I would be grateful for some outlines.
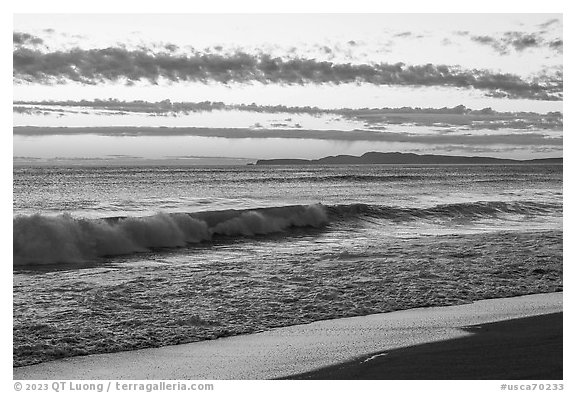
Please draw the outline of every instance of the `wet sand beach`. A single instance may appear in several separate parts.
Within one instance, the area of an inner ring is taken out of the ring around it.
[[[463,337],[372,354],[349,362],[290,377],[288,379],[299,379],[394,380],[469,380],[484,379],[559,380],[563,379],[563,348],[563,313],[554,313],[545,315],[471,326],[462,329],[473,334]]]

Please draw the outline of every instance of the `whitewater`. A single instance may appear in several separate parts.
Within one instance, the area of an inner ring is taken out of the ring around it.
[[[432,166],[363,166],[281,167],[247,166],[212,167],[14,166],[13,234],[14,304],[14,364],[18,366],[71,356],[169,345],[261,331],[275,327],[306,323],[318,320],[428,306],[459,304],[482,299],[562,290],[562,165]]]

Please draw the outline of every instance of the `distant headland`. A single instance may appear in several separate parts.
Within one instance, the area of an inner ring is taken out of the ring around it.
[[[522,160],[496,158],[492,157],[432,155],[420,155],[412,153],[407,153],[391,152],[387,153],[379,152],[368,152],[360,156],[345,155],[331,156],[318,159],[309,160],[305,159],[274,159],[258,160],[255,165],[347,165],[370,164],[400,164],[415,165],[470,164],[563,164],[563,157],[553,158]]]

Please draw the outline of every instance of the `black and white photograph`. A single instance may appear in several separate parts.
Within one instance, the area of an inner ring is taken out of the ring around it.
[[[27,381],[113,381],[111,391],[122,391],[118,381],[160,381],[157,390],[218,390],[218,381],[290,380],[493,381],[490,391],[521,390],[535,380],[547,390],[563,390],[563,13],[523,13],[520,6],[517,13],[224,13],[158,12],[141,13],[19,13],[13,14],[12,199],[12,371],[15,388],[30,390]],[[60,390],[100,391],[97,383],[71,384]]]

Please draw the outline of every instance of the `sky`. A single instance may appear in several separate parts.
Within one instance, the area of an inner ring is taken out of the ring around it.
[[[525,159],[563,156],[563,17],[559,14],[371,14],[15,14],[13,26],[13,154],[15,163],[68,162],[137,162],[151,160],[185,163],[246,163],[261,158],[313,158],[341,154],[359,155],[369,151],[396,151],[426,154],[474,155]]]

